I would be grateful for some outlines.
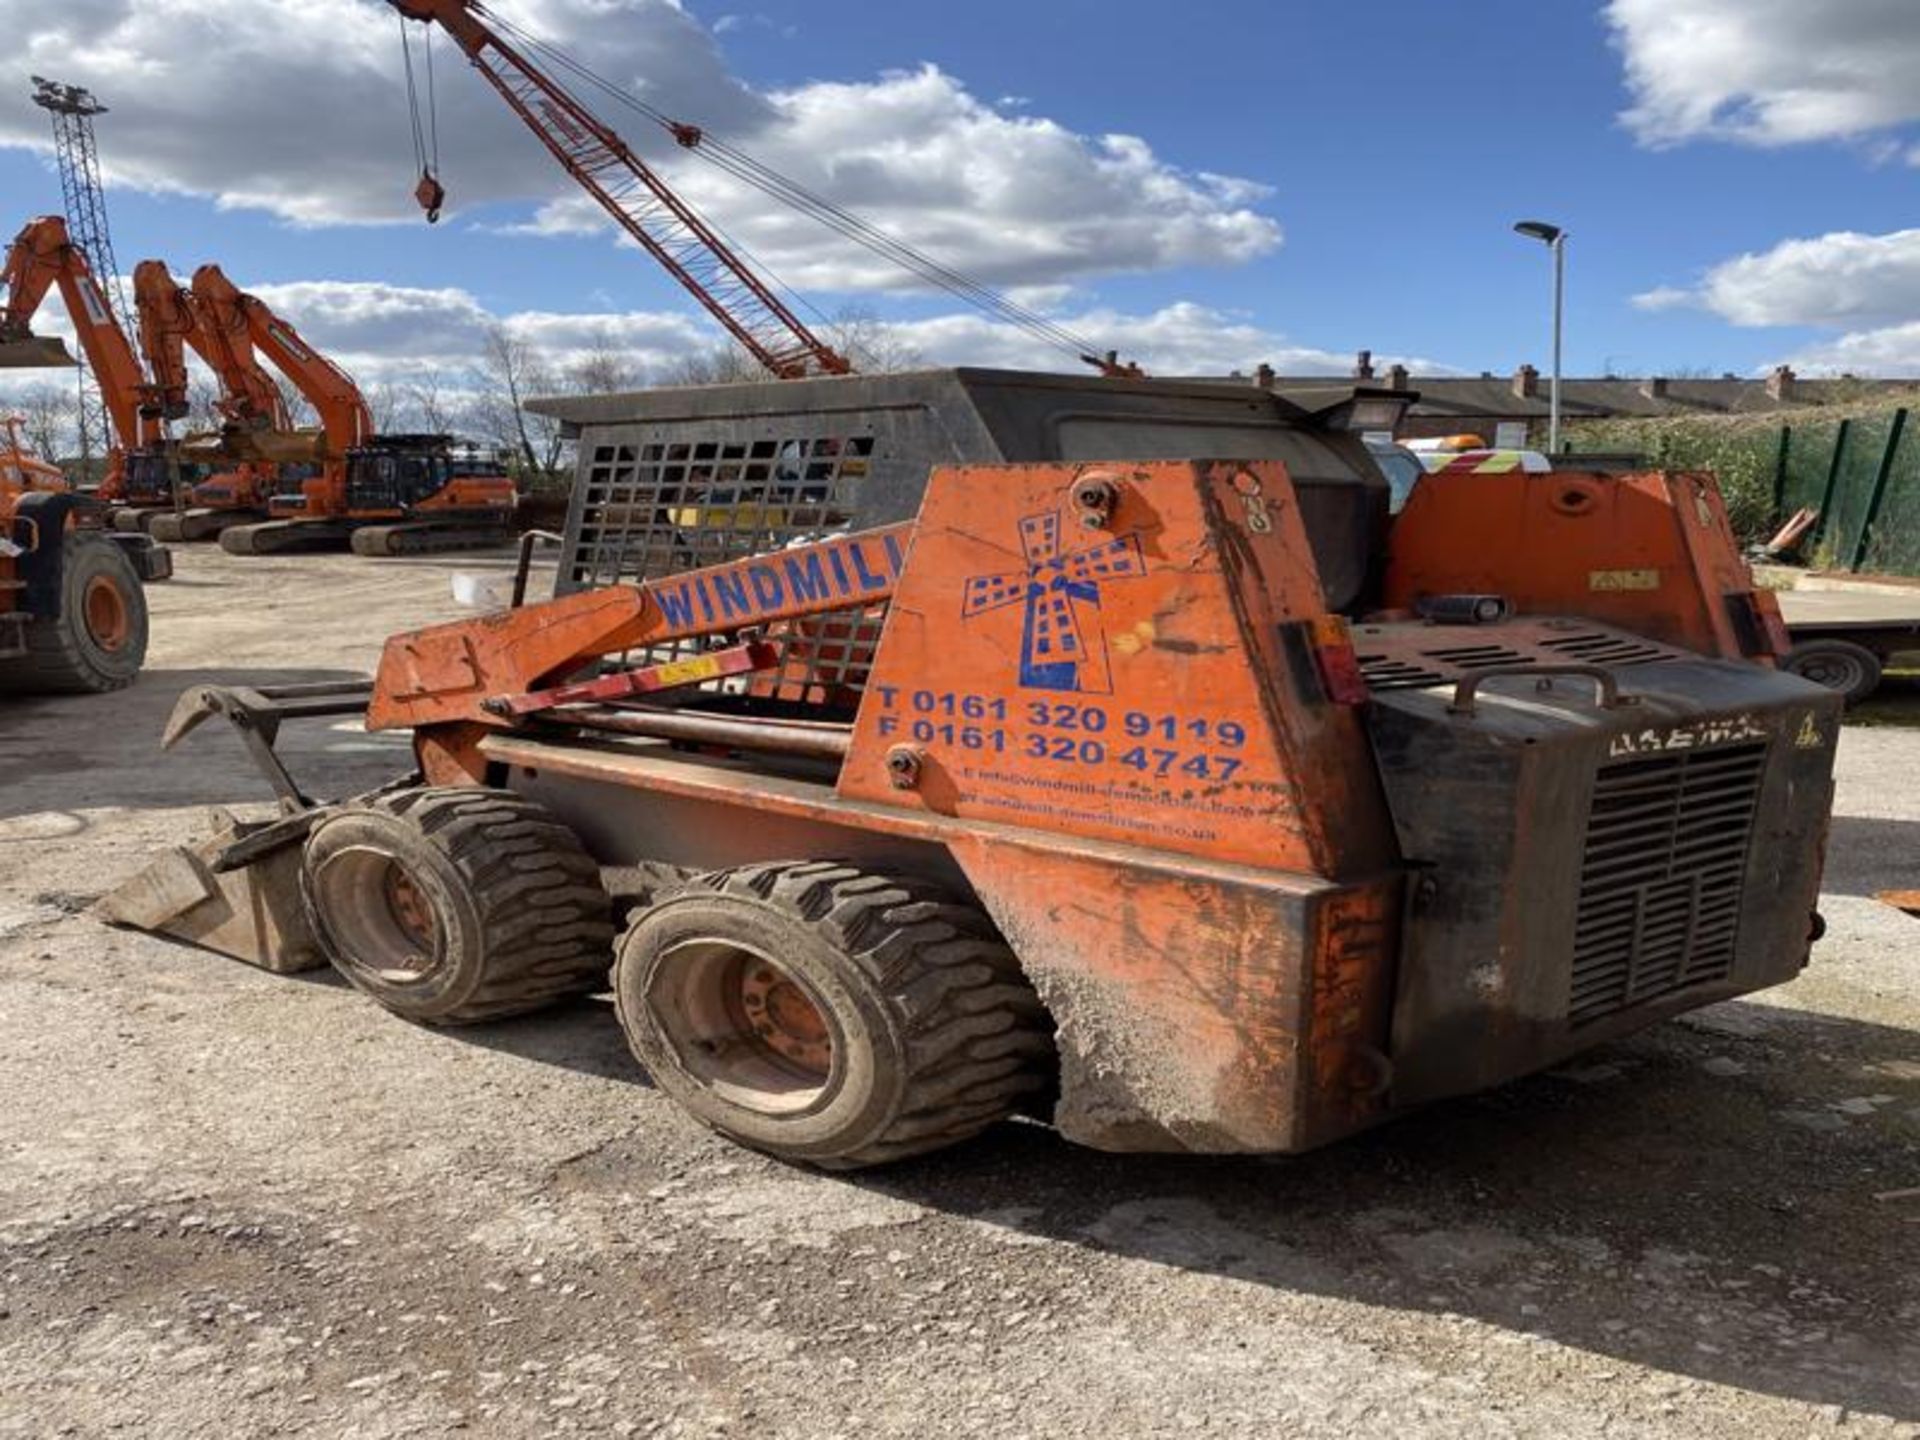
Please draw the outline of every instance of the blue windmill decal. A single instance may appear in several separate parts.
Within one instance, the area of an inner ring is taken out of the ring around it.
[[[1137,534],[1112,537],[1071,553],[1061,553],[1061,516],[1054,512],[1025,517],[1019,525],[1026,564],[1024,571],[970,577],[964,587],[963,618],[1025,603],[1019,682],[1025,688],[1106,694],[1110,689],[1105,640],[1097,613],[1104,583],[1147,573]]]

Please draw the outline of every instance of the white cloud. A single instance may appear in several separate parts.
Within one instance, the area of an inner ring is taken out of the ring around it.
[[[252,291],[365,385],[408,382],[430,371],[450,376],[473,368],[482,353],[488,328],[498,323],[559,371],[610,349],[655,378],[670,373],[676,362],[712,351],[722,337],[708,324],[677,313],[617,311],[493,313],[468,291],[455,287],[411,287],[364,281],[308,281],[252,286]],[[1099,307],[1056,316],[1061,324],[1084,333],[1125,337],[1123,356],[1160,375],[1249,373],[1263,361],[1282,374],[1347,374],[1352,355],[1306,346],[1238,314],[1184,301],[1140,315]],[[888,339],[919,355],[928,366],[978,365],[1059,370],[1064,359],[1049,343],[970,313],[955,313],[883,325]],[[36,327],[52,333],[70,334],[57,305],[44,311]],[[1446,373],[1443,365],[1415,357],[1404,362],[1420,374]]]
[[[1263,361],[1283,375],[1349,374],[1353,355],[1303,346],[1242,316],[1190,302],[1178,302],[1146,314],[1131,315],[1104,308],[1058,318],[1070,329],[1094,336],[1125,336],[1122,358],[1138,362],[1151,373],[1162,375],[1224,375],[1235,370],[1249,374]],[[956,314],[889,326],[889,332],[924,356],[930,364],[968,364],[1052,370],[1061,368],[1061,356],[1046,343],[973,315]],[[1418,359],[1408,363],[1426,373],[1438,373],[1442,367]]]
[[[1189,175],[1166,164],[1140,138],[1124,135],[1082,136],[1044,118],[1004,114],[973,97],[954,77],[929,66],[864,82],[821,82],[766,97],[778,116],[750,143],[755,158],[798,184],[968,275],[996,286],[1046,285],[1108,273],[1253,260],[1279,247],[1280,224],[1251,207],[1272,193],[1258,182],[1204,172]],[[806,292],[923,289],[923,282],[695,157],[682,157],[670,166],[674,187],[785,283]],[[610,224],[593,199],[570,190],[542,206],[527,229],[548,235],[606,231]]]
[[[715,343],[715,334],[689,317],[674,313],[518,311],[496,316],[464,289],[404,287],[377,282],[316,281],[254,286],[252,292],[294,325],[308,342],[326,352],[364,384],[407,381],[426,369],[450,373],[472,368],[483,352],[489,327],[498,324],[534,348],[553,368],[567,369],[603,349],[617,350],[639,368],[660,369]]]
[[[1737,326],[1805,325],[1832,328],[1866,327],[1902,323],[1920,314],[1920,228],[1878,235],[1844,232],[1783,241],[1765,252],[1744,254],[1711,267],[1696,287],[1684,290],[1665,287],[1635,297],[1634,303],[1647,310],[1695,303]]]
[[[412,162],[397,24],[388,5],[360,0],[305,0],[299,5],[215,0],[0,0],[0,32],[8,34],[11,69],[84,83],[111,109],[98,123],[108,180],[163,192],[208,196],[224,207],[261,209],[300,224],[412,220]],[[649,101],[668,111],[696,109],[718,127],[749,134],[773,119],[771,107],[728,74],[708,35],[669,0],[516,0],[502,8],[569,52],[592,56],[601,72],[642,87]],[[463,204],[550,196],[565,184],[547,153],[440,35],[436,41],[442,163]],[[0,90],[0,144],[47,148],[48,119],[14,83]],[[671,143],[635,133],[634,142],[658,150]]]
[[[1683,288],[1663,286],[1631,296],[1633,306],[1644,311],[1655,312],[1687,307],[1698,303],[1696,292]]]
[[[1711,267],[1694,287],[1662,287],[1634,297],[1634,305],[1650,311],[1693,305],[1742,327],[1795,326],[1838,332],[1832,339],[1812,343],[1783,358],[1801,372],[1897,376],[1920,372],[1920,252],[1920,228],[1875,235],[1846,231],[1783,241],[1765,252],[1743,254]]]
[[[1891,378],[1920,376],[1920,320],[1844,334],[1829,342],[1805,348],[1785,358],[1801,374],[1851,375]]]
[[[1711,138],[1764,146],[1865,137],[1920,120],[1920,5],[1913,0],[1647,0],[1610,0],[1605,12],[1623,56],[1633,103],[1621,118],[1642,142],[1656,146]]]
[[[1279,224],[1254,208],[1269,192],[1250,180],[1175,169],[1136,136],[1083,136],[1045,118],[1001,113],[933,66],[854,82],[820,82],[760,95],[729,74],[712,35],[670,0],[511,0],[503,12],[666,112],[702,124],[815,191],[958,268],[997,284],[1049,284],[1107,273],[1250,260],[1280,245]],[[15,68],[85,81],[112,109],[99,123],[109,179],[157,191],[197,195],[308,225],[412,219],[412,166],[396,23],[388,6],[368,0],[305,0],[300,6],[224,0],[0,0],[0,22]],[[556,232],[602,229],[603,218],[442,35],[437,41],[442,172],[454,207],[510,201],[539,206],[534,229]],[[900,288],[902,274],[679,149],[646,119],[596,95],[594,105],[697,204],[788,282],[810,291]],[[46,117],[11,86],[0,93],[0,145],[46,146]]]

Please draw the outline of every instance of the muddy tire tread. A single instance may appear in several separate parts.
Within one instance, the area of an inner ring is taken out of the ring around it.
[[[909,1061],[905,1096],[893,1121],[860,1149],[811,1162],[829,1169],[854,1169],[898,1160],[963,1141],[1013,1114],[1021,1097],[1044,1089],[1053,1081],[1054,1024],[1021,971],[1019,962],[983,912],[919,878],[828,861],[757,864],[700,876],[693,883],[701,888],[765,902],[815,928],[859,967],[903,1024]]]
[[[610,963],[613,934],[608,897],[600,884],[598,868],[569,829],[526,800],[500,792],[458,787],[431,787],[400,792],[372,801],[368,807],[410,820],[460,872],[477,901],[490,964],[486,978],[462,1004],[435,1017],[435,1024],[472,1024],[523,1014],[566,998],[603,988]]]

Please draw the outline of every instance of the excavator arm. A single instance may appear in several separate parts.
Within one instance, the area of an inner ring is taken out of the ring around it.
[[[292,325],[274,313],[261,299],[237,288],[216,265],[204,265],[194,273],[191,292],[199,308],[200,324],[212,334],[214,344],[226,346],[237,355],[256,349],[299,390],[317,412],[324,434],[328,459],[341,460],[348,451],[367,442],[373,435],[372,417],[361,391],[349,375],[303,340]]]
[[[63,218],[51,216],[32,220],[15,239],[5,258],[6,306],[0,317],[0,347],[46,343],[32,334],[32,320],[51,289],[58,288],[102,394],[120,449],[133,450],[162,442],[164,408],[156,388],[148,384],[135,349],[118,323],[78,247],[72,244]]]
[[[142,349],[169,418],[179,418],[187,411],[185,351],[189,346],[213,373],[221,391],[216,407],[224,421],[243,430],[290,431],[291,424],[280,389],[257,360],[250,334],[243,328],[220,327],[204,320],[201,303],[190,288],[180,283],[161,260],[146,260],[137,266],[133,277]]]

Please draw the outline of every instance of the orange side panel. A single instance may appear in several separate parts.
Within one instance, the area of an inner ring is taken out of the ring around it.
[[[1330,875],[1372,875],[1393,863],[1384,802],[1355,709],[1327,702],[1305,634],[1326,618],[1317,572],[1284,466],[1168,462],[1129,467],[1041,465],[935,471],[868,683],[839,790],[844,797],[1140,844],[1217,859]],[[1112,494],[1111,508],[1092,526],[1076,498],[1090,484]],[[889,762],[914,768],[917,784],[898,789]]]
[[[1362,1128],[1383,1113],[1397,886],[1339,890],[1274,875],[1228,874],[1182,862],[1116,864],[1084,854],[1008,847],[962,831],[949,846],[1059,1025],[1063,1074],[1055,1124],[1071,1140],[1103,1149],[1274,1152],[1304,1149]]]
[[[1729,614],[1727,596],[1750,597],[1755,591],[1713,480],[1703,474],[1656,472],[1619,476],[1565,472],[1511,473],[1428,476],[1417,484],[1391,535],[1384,599],[1394,609],[1412,609],[1427,595],[1474,593],[1505,595],[1520,613],[1580,615],[1711,656],[1742,658],[1744,651]]]

